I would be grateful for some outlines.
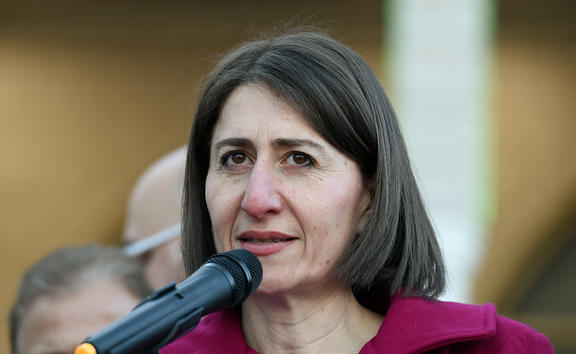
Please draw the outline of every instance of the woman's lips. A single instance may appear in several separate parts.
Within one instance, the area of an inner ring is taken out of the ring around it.
[[[267,256],[281,251],[293,243],[297,238],[282,233],[276,232],[248,231],[241,234],[236,238],[239,240],[241,248],[248,250],[257,256]]]

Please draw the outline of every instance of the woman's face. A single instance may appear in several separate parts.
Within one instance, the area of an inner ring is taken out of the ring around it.
[[[370,200],[369,191],[363,188],[362,178],[357,164],[332,146],[309,125],[285,100],[263,86],[243,85],[234,90],[225,102],[211,140],[210,165],[207,177],[205,195],[212,222],[215,243],[218,253],[243,247],[257,255],[263,266],[264,278],[257,292],[274,294],[290,290],[304,290],[336,280],[331,272],[350,239],[360,232],[367,218]]]

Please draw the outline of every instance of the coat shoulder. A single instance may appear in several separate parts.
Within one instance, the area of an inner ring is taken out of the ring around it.
[[[489,353],[493,352],[504,353],[554,353],[553,347],[547,337],[528,326],[519,322],[497,314],[496,307],[492,304],[476,305],[425,299],[416,297],[394,297],[388,312],[385,317],[378,339],[374,343],[379,348],[392,348],[399,353],[429,352],[438,353]]]

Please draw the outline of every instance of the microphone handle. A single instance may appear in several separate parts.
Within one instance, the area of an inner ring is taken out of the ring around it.
[[[152,294],[140,304],[129,314],[123,317],[92,336],[87,338],[84,343],[90,343],[95,349],[97,354],[155,353],[162,347],[177,337],[194,328],[205,314],[226,308],[231,302],[233,290],[234,280],[227,270],[218,264],[208,263],[202,267],[204,271],[195,273],[179,284],[172,283]],[[222,284],[229,284],[228,288],[222,286]]]

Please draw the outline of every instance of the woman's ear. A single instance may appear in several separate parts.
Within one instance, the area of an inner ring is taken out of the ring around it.
[[[359,204],[359,216],[357,226],[356,235],[361,234],[365,229],[372,212],[372,195],[374,184],[374,180],[372,179],[365,182],[363,189],[361,193]]]

